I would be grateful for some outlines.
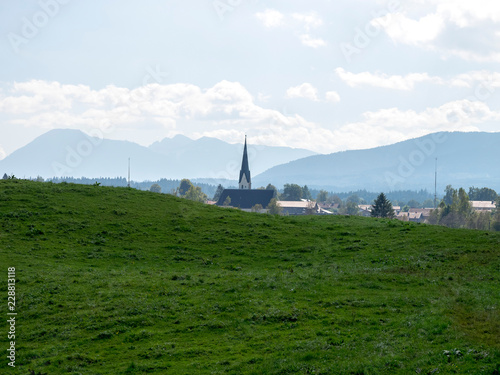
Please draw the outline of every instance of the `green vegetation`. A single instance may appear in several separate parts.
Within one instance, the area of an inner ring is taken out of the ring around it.
[[[486,230],[498,230],[497,225],[499,218],[500,211],[497,204],[496,212],[478,212],[473,209],[470,202],[470,198],[463,188],[455,189],[449,184],[445,190],[445,195],[443,199],[440,203],[437,209],[433,211],[429,219],[429,223],[442,225],[453,228],[462,228]],[[487,188],[480,189],[471,187],[468,192],[476,199],[494,198],[487,200],[493,203],[498,196],[494,190]]]
[[[372,217],[385,218],[394,218],[395,216],[394,210],[392,205],[390,201],[386,197],[384,193],[380,193],[380,194],[374,202],[372,206],[371,215]]]
[[[214,207],[168,195],[124,188],[4,180],[0,182],[0,262],[5,286],[8,267],[16,267],[17,324],[16,329],[17,368],[11,373],[147,374],[498,374],[500,370],[500,234],[359,217],[282,217]],[[2,310],[6,317],[7,293],[3,287]],[[0,372],[8,374],[5,357]],[[1,339],[5,349],[6,333]]]

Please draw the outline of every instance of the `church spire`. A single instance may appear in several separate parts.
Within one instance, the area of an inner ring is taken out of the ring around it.
[[[245,136],[245,140],[243,156],[242,162],[242,166],[240,171],[239,184],[239,188],[242,189],[251,189],[251,177],[248,162],[247,148],[246,135]]]

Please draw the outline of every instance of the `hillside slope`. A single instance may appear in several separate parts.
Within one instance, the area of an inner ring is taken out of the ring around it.
[[[42,373],[117,374],[210,374],[214,373],[251,374],[363,374],[456,373],[498,373],[500,360],[500,292],[500,234],[461,230],[358,217],[278,217],[207,206],[169,196],[131,189],[0,180],[0,264],[16,268],[17,348],[16,373],[27,374],[31,370]],[[7,305],[7,293],[2,294],[3,311]]]
[[[340,152],[327,155],[316,155],[274,167],[254,178],[255,185],[270,182],[279,187],[288,182],[320,188],[324,187],[332,191],[350,191],[361,189],[373,191],[414,190],[426,189],[430,191],[434,191],[435,163],[438,158],[438,191],[442,192],[447,184],[451,184],[456,187],[485,186],[500,191],[500,154],[497,149],[500,142],[500,133],[436,133],[386,146],[371,149]]]

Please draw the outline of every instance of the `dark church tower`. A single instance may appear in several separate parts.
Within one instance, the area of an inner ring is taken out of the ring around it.
[[[239,189],[251,189],[251,179],[249,167],[248,163],[247,146],[246,137],[245,135],[245,140],[243,157],[241,171],[240,169],[239,185]]]

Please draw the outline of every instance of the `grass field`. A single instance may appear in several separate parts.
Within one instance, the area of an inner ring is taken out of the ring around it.
[[[500,374],[500,234],[357,217],[278,217],[207,206],[170,196],[131,189],[7,180],[0,182],[0,253],[3,324],[2,349],[7,349],[7,267],[16,267],[16,369],[10,369],[4,354],[0,366],[1,374],[146,374]]]

